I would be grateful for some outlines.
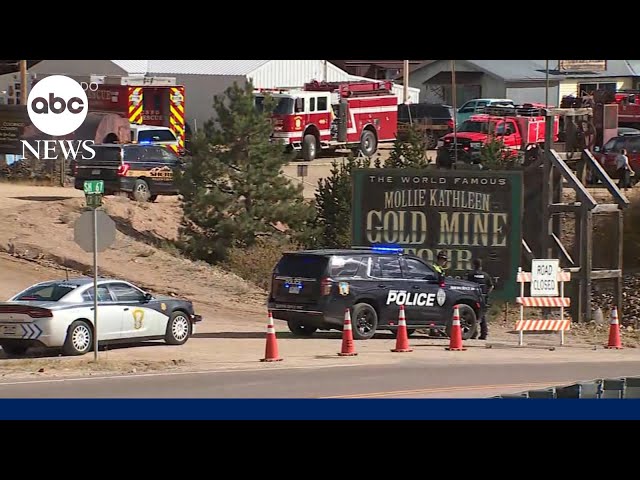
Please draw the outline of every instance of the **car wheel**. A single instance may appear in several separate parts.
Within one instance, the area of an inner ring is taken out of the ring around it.
[[[2,343],[0,345],[5,353],[8,357],[16,357],[21,356],[25,354],[29,347],[26,345],[18,343]]]
[[[364,303],[360,303],[353,306],[353,311],[351,315],[352,319],[352,332],[354,340],[366,340],[370,339],[375,335],[378,324],[378,316],[376,310],[371,305]]]
[[[304,161],[312,161],[316,158],[317,154],[317,144],[316,137],[311,134],[306,134],[303,139],[302,152],[302,156]]]
[[[462,340],[468,340],[475,337],[478,329],[478,323],[476,313],[470,306],[463,304],[458,304],[462,334]],[[448,320],[446,327],[446,336],[450,338],[453,318]]]
[[[83,355],[90,351],[94,342],[92,329],[88,323],[84,321],[78,320],[72,323],[68,330],[64,345],[62,350],[64,354],[69,356],[78,355]]]
[[[376,152],[377,148],[377,142],[375,134],[369,130],[365,130],[361,137],[360,145],[360,149],[365,157],[370,157]]]
[[[317,328],[308,326],[300,322],[288,320],[287,324],[289,329],[293,335],[298,336],[309,337],[313,335],[317,330]]]
[[[171,314],[166,331],[165,342],[170,345],[182,345],[188,340],[191,334],[192,328],[191,322],[188,315],[180,310]]]
[[[144,180],[138,178],[135,182],[133,190],[133,197],[136,201],[144,203],[149,201],[151,197],[151,194],[148,183]]]

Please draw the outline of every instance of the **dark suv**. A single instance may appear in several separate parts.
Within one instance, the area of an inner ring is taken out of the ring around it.
[[[141,202],[154,201],[158,195],[178,195],[178,190],[172,179],[176,169],[182,169],[185,163],[166,147],[155,145],[125,144],[102,144],[93,146],[96,157],[86,160],[79,157],[73,168],[75,180],[74,185],[76,189],[83,190],[85,180],[104,180],[105,195],[111,195],[120,192],[126,192],[134,199]],[[85,156],[89,156],[89,152],[85,152]]]
[[[310,336],[317,330],[342,329],[345,309],[350,307],[354,340],[372,339],[377,330],[397,331],[400,305],[404,305],[409,334],[419,328],[442,331],[448,335],[455,305],[459,305],[463,339],[476,338],[479,312],[485,306],[481,291],[476,283],[441,276],[428,264],[418,257],[401,253],[401,249],[358,248],[342,250],[313,250],[285,253],[274,268],[268,306],[274,318],[286,321],[292,333],[302,336]]]
[[[408,126],[413,124],[421,131],[424,136],[426,147],[429,151],[436,148],[438,140],[444,135],[453,132],[454,122],[454,111],[453,107],[441,104],[421,103],[415,104],[398,104],[398,136],[401,140]]]

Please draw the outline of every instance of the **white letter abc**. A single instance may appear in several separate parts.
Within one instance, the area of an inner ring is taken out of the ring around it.
[[[88,100],[85,92],[79,83],[68,77],[60,75],[52,75],[44,78],[36,83],[28,96],[27,107],[29,117],[36,128],[45,134],[53,136],[65,136],[77,130],[85,120],[88,112]]]

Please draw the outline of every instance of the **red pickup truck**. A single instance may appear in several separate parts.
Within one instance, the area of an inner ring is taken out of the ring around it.
[[[544,145],[546,125],[546,120],[541,108],[526,106],[522,107],[489,107],[485,109],[485,113],[474,115],[460,125],[457,131],[457,138],[455,142],[453,132],[442,137],[438,145],[437,164],[444,167],[450,167],[455,158],[455,151],[457,146],[458,160],[467,163],[479,163],[481,147],[493,136],[501,140],[506,148],[515,151],[523,151],[533,155],[537,154],[534,150]],[[559,126],[559,119],[556,115],[554,122],[554,141],[558,140]]]

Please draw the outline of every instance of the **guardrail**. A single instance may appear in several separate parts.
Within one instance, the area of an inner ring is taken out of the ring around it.
[[[557,399],[604,399],[613,398],[617,399],[632,398],[640,398],[640,377],[625,377],[621,378],[616,378],[598,379],[590,381],[578,382],[570,385],[558,386],[541,389],[531,390],[513,394],[504,394],[495,396],[490,398],[504,399],[517,398],[528,399],[540,398]]]

